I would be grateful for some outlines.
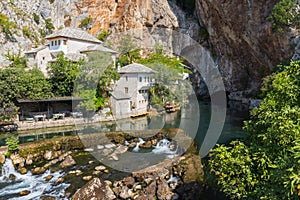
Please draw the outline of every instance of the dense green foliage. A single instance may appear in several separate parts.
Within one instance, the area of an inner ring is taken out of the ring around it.
[[[300,60],[292,62],[287,66],[282,66],[282,71],[269,77],[264,84],[265,97],[260,106],[251,112],[251,119],[245,123],[245,129],[250,135],[246,142],[238,141],[231,142],[229,146],[221,145],[211,151],[209,165],[210,172],[215,178],[220,189],[231,198],[246,199],[270,199],[274,200],[289,199],[299,199],[300,193]]]
[[[18,68],[26,68],[27,66],[27,60],[26,56],[21,56],[21,52],[20,49],[18,53],[12,53],[8,50],[6,54],[3,55],[7,58],[7,60],[11,62],[9,66],[9,67]]]
[[[162,49],[157,46],[156,47],[155,53],[150,54],[150,56],[146,58],[140,59],[138,62],[147,66],[151,68],[157,72],[150,78],[155,78],[155,83],[154,87],[150,91],[150,97],[152,105],[163,105],[168,102],[173,102],[179,104],[183,104],[188,94],[188,91],[191,91],[191,85],[188,81],[184,80],[182,76],[183,72],[190,73],[187,69],[185,69],[183,64],[183,60],[176,57],[172,57],[164,55]]]
[[[78,74],[79,70],[80,67],[83,61],[81,59],[80,61],[75,63],[71,60],[65,58],[63,53],[59,53],[57,57],[56,61],[52,63],[49,64],[47,68],[49,75],[49,81],[52,86],[52,91],[55,96],[71,96],[73,91],[75,80]]]
[[[101,41],[105,41],[110,34],[110,32],[106,30],[102,31],[98,34],[97,39],[99,39]]]
[[[33,17],[34,21],[38,24],[40,23],[40,18],[38,14],[34,13],[33,12]]]
[[[28,71],[23,68],[8,68],[0,71],[0,109],[1,107],[0,116],[0,120],[9,120],[15,117],[17,112],[17,108],[15,105],[16,101],[21,98],[28,99],[35,99],[46,98],[52,96],[51,89],[51,85],[47,81],[42,72],[36,69],[28,70]]]
[[[118,63],[122,66],[124,66],[132,63],[137,61],[141,58],[140,53],[140,49],[137,44],[130,35],[126,34],[128,35],[124,35],[120,40],[118,48],[118,51],[120,54],[118,61]]]
[[[84,18],[81,22],[79,26],[79,28],[84,29],[82,30],[86,30],[90,29],[93,22],[93,19],[89,16],[88,16]]]
[[[2,32],[3,32],[8,36],[12,36],[16,31],[15,32],[16,24],[14,22],[10,21],[8,17],[2,13],[0,13],[0,27],[2,28]]]
[[[93,52],[88,54],[88,58],[80,67],[79,72],[77,77],[74,91],[74,95],[80,97],[88,99],[79,105],[82,110],[87,111],[95,111],[100,109],[104,107],[105,103],[107,103],[109,97],[109,93],[108,93],[111,82],[119,79],[119,75],[117,72],[117,70],[113,64],[113,61],[110,54],[101,52]]]
[[[287,27],[299,26],[300,24],[300,16],[299,12],[296,11],[297,0],[281,0],[274,6],[271,14],[268,18],[268,20],[272,22],[272,25],[274,30],[279,32],[283,32]]]
[[[45,30],[46,34],[51,34],[55,28],[52,22],[51,23],[51,18],[49,18],[45,20]]]
[[[18,149],[19,141],[18,137],[12,135],[12,136],[6,138],[6,144],[8,148],[8,151],[12,153],[13,152],[17,151]]]

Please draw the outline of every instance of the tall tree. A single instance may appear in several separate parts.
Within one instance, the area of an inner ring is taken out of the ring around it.
[[[140,53],[140,49],[137,44],[135,40],[133,39],[131,35],[127,34],[121,37],[118,48],[118,50],[120,54],[120,58],[119,56],[118,63],[122,66],[124,66],[136,61],[140,59],[141,58]]]
[[[183,72],[190,73],[183,65],[183,60],[176,57],[165,56],[163,51],[158,45],[154,53],[150,54],[150,56],[146,58],[140,59],[138,62],[147,66],[151,68],[157,72],[150,77],[155,79],[155,83],[154,88],[150,89],[150,94],[151,104],[158,104],[163,105],[167,102],[173,102],[179,104],[183,104],[189,93],[192,90],[190,82],[186,80],[183,80]]]
[[[102,52],[92,52],[87,54],[87,58],[80,67],[74,90],[74,95],[87,99],[78,106],[85,111],[95,111],[101,108],[103,108],[104,104],[108,101],[109,96],[108,92],[110,88],[109,88],[112,82],[119,79],[119,75],[117,72],[117,70],[113,64],[113,61],[110,54]]]
[[[72,96],[72,94],[74,86],[75,81],[79,71],[79,69],[83,62],[83,60],[78,61],[80,62],[75,62],[66,58],[65,58],[63,53],[59,53],[56,60],[54,63],[50,63],[47,68],[49,76],[49,81],[52,86],[52,91],[55,96]]]
[[[16,105],[17,99],[21,98],[28,99],[37,99],[46,98],[52,96],[51,87],[42,73],[42,72],[37,69],[33,69],[28,71],[22,68],[8,68],[0,71],[0,120],[9,120],[15,117],[17,113],[17,109]]]

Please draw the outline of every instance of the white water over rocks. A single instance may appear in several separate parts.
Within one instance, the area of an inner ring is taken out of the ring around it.
[[[68,199],[64,197],[65,189],[70,185],[63,183],[55,186],[54,184],[56,180],[64,175],[63,173],[59,172],[50,173],[50,170],[47,170],[44,174],[40,175],[33,175],[29,172],[23,175],[19,173],[15,170],[11,160],[7,158],[2,168],[2,175],[0,178],[0,199],[7,198],[15,200],[34,199],[38,200],[43,195],[47,195],[55,197],[59,199]],[[25,190],[31,191],[28,195],[20,197],[19,193]],[[54,177],[49,181],[45,180],[48,175],[52,175]],[[11,174],[15,176],[15,180],[10,180],[9,177]]]
[[[133,152],[138,152],[139,150],[139,146],[140,144],[144,144],[146,142],[141,138],[139,138],[139,140],[136,145],[136,146],[133,150]]]
[[[172,144],[169,140],[165,139],[161,139],[163,140],[160,140],[152,151],[155,154],[167,154],[169,158],[173,158],[177,151],[177,149],[175,150],[171,150],[170,147]]]

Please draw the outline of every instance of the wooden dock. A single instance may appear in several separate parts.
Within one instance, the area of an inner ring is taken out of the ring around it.
[[[145,116],[149,114],[149,112],[145,112],[143,113],[137,113],[139,114],[130,115],[131,118],[136,118]]]

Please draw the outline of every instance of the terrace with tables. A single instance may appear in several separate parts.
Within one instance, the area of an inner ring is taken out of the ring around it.
[[[41,128],[59,126],[70,125],[74,124],[74,120],[79,121],[83,120],[83,114],[80,112],[73,112],[73,108],[75,108],[80,102],[84,100],[83,98],[67,97],[54,97],[56,98],[42,99],[37,100],[27,99],[17,99],[18,105],[20,109],[18,125],[19,125],[19,130],[25,127]]]

